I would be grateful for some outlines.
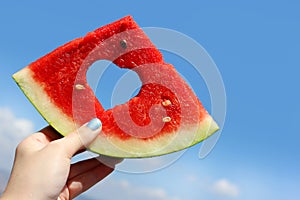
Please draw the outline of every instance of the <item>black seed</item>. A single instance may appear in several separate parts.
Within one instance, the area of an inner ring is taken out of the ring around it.
[[[126,49],[127,48],[127,44],[126,40],[122,40],[121,42],[120,40],[120,44],[122,48]]]

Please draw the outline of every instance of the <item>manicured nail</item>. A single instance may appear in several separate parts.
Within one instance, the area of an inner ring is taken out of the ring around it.
[[[101,121],[97,118],[95,118],[91,120],[87,125],[87,127],[91,129],[93,131],[94,131],[101,127],[102,125]]]

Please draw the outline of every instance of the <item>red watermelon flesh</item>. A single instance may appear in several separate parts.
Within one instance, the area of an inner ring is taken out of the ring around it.
[[[103,122],[103,130],[89,149],[100,154],[117,157],[147,157],[161,155],[187,148],[205,139],[218,130],[218,126],[204,108],[194,93],[172,65],[164,62],[162,55],[145,34],[134,21],[132,17],[128,16],[89,33],[84,37],[76,39],[58,48],[52,52],[40,58],[12,76],[25,94],[45,119],[64,136],[94,117],[98,117]],[[137,95],[124,104],[116,106],[108,110],[104,110],[102,106],[87,83],[86,76],[87,69],[96,61],[105,59],[111,61],[121,68],[129,68],[137,73],[142,83],[141,89]]]

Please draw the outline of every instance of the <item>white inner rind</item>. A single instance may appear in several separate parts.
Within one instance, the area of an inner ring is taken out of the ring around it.
[[[91,150],[95,152],[101,152],[101,154],[118,157],[149,157],[166,154],[184,149],[189,147],[205,139],[211,135],[219,129],[219,128],[211,116],[207,115],[207,117],[202,121],[200,123],[193,126],[180,127],[178,131],[171,133],[166,133],[158,137],[154,137],[153,139],[148,139],[146,140],[134,138],[123,140],[117,137],[112,137],[108,138],[101,134],[98,139],[94,141],[90,147]]]
[[[57,107],[44,90],[42,85],[33,79],[32,71],[26,67],[13,75],[14,79],[27,97],[30,101],[49,124],[53,127],[61,134],[65,136],[69,133],[73,132],[76,128],[75,124],[71,118],[61,111],[61,109]]]
[[[160,136],[145,140],[143,139],[134,138],[123,140],[111,134],[111,136],[107,136],[105,134],[101,133],[95,141],[90,145],[89,149],[94,152],[105,155],[116,157],[130,158],[139,157],[149,157],[161,155],[181,150],[191,146],[207,138],[220,128],[217,125],[210,115],[207,115],[206,118],[197,124],[186,126],[181,126],[176,132],[170,133],[166,133]],[[42,85],[33,79],[32,72],[27,67],[13,75],[13,77],[24,93],[48,123],[64,136],[74,131],[78,126],[74,123],[73,119],[62,112],[49,97],[44,90]]]

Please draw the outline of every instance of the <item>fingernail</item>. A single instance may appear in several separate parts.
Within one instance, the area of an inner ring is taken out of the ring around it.
[[[101,127],[102,125],[101,121],[97,118],[96,118],[92,119],[92,120],[88,122],[87,127],[91,129],[93,131],[94,131]]]

